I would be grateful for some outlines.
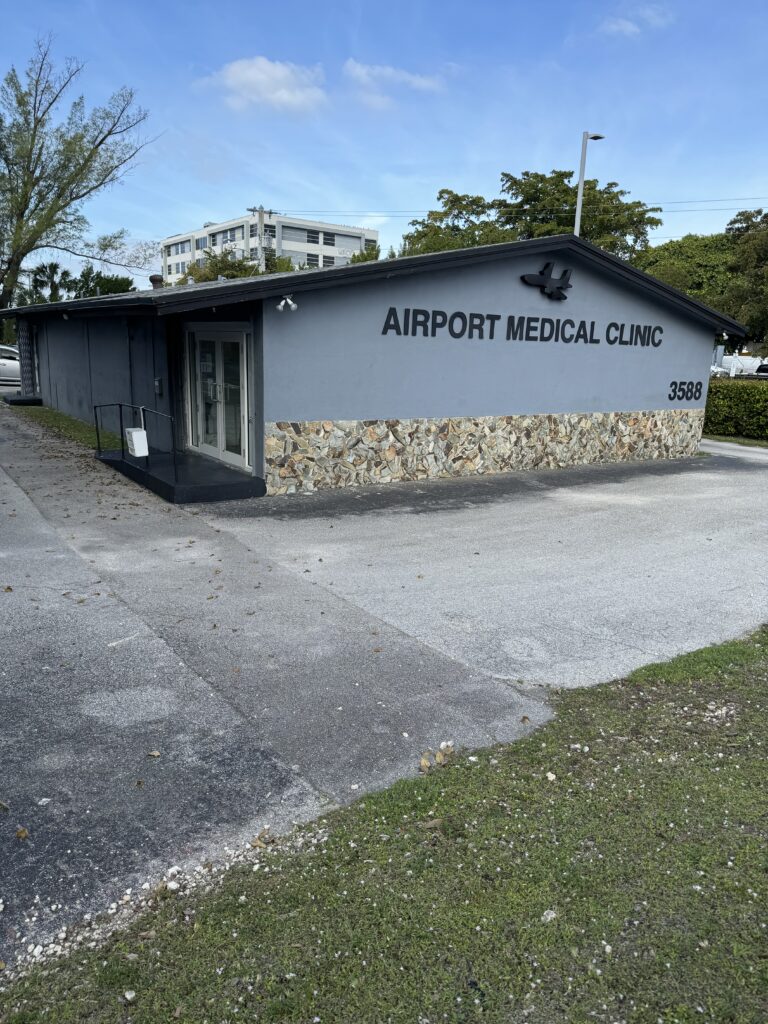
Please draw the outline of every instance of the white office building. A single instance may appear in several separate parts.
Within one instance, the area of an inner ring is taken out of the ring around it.
[[[228,251],[236,258],[252,259],[258,267],[262,253],[260,249],[274,251],[276,255],[290,258],[295,267],[321,268],[346,265],[355,253],[375,248],[378,244],[378,232],[372,229],[300,219],[265,210],[250,212],[242,217],[218,223],[206,223],[201,228],[167,237],[162,242],[162,277],[171,284],[176,283],[193,262],[202,267],[206,249],[216,253]]]

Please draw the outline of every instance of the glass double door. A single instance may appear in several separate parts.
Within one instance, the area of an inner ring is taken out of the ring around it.
[[[242,332],[216,332],[194,331],[188,335],[188,363],[190,372],[191,440],[192,446],[200,451],[230,464],[244,468],[248,466],[245,345]]]

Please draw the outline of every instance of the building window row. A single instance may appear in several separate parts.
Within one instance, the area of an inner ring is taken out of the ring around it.
[[[283,225],[282,232],[282,240],[317,245],[322,244],[327,246],[348,245],[350,242],[359,248],[361,240],[360,236],[338,236],[336,232],[321,231],[317,229],[305,229],[297,226]]]
[[[189,239],[184,241],[170,244],[166,246],[166,257],[169,257],[183,254],[191,251],[191,243]]]

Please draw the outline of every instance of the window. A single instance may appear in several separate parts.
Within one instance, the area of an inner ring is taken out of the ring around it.
[[[258,252],[258,248],[256,247],[250,247],[249,252],[250,258],[256,258]]]
[[[216,233],[212,233],[209,237],[210,247],[214,247],[218,244],[217,239],[217,235]]]
[[[323,232],[323,239],[324,245],[329,246],[336,246],[336,237],[335,233]]]
[[[207,240],[205,236],[195,239],[195,247],[196,251],[201,251],[205,249]]]
[[[223,230],[220,233],[220,238],[221,244],[233,243],[244,238],[243,227],[241,226]]]
[[[375,239],[365,238],[365,251],[371,251],[376,249],[377,243]]]
[[[319,258],[318,254],[307,254],[306,263],[308,267],[319,267]]]
[[[172,254],[172,249],[171,245],[167,245],[165,248],[165,253],[166,257],[170,257]]]
[[[187,262],[183,260],[180,264],[182,274],[185,274],[187,269]]]
[[[204,258],[197,258],[195,261],[196,266],[200,268],[204,267],[205,262]]]
[[[282,228],[282,235],[283,241],[299,242],[306,243],[308,234],[306,229],[287,224],[284,224]]]
[[[323,259],[323,267],[331,267],[335,265],[335,261],[334,257],[330,256],[325,256],[324,254]]]
[[[319,230],[308,229],[306,232],[306,240],[308,244],[319,244],[320,240],[319,235]]]
[[[272,225],[264,224],[264,237],[274,239],[276,238],[276,226]]]
[[[252,238],[257,237],[258,233],[258,226],[257,222],[251,222],[249,229],[249,236]]]

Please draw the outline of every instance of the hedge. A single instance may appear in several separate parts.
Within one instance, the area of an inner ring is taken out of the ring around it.
[[[743,379],[736,378],[713,378],[710,382],[705,414],[704,433],[723,436],[738,436],[759,440],[768,440],[768,380]]]

